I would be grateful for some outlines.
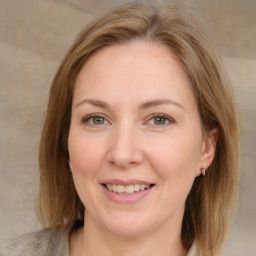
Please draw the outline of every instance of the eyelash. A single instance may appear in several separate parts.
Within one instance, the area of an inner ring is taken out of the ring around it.
[[[90,119],[97,118],[101,118],[105,121],[106,121],[108,120],[104,117],[105,116],[99,113],[92,113],[94,114],[90,114],[85,117],[82,119],[82,123],[89,123]],[[99,126],[101,125],[96,125],[94,124],[94,126]],[[89,124],[92,125],[93,125],[93,124]]]
[[[161,118],[166,120],[167,121],[169,122],[166,124],[153,124],[151,125],[158,126],[165,126],[170,124],[175,123],[175,120],[169,116],[165,114],[158,113],[150,115],[148,119],[147,120],[148,123],[150,120],[154,120],[156,118]]]
[[[155,119],[156,118],[161,118],[167,121],[169,123],[159,124],[150,124],[154,126],[159,126],[159,127],[163,126],[167,126],[167,125],[175,123],[175,120],[169,116],[164,114],[158,113],[157,113],[150,115],[147,119],[146,123],[148,123],[150,121]],[[98,124],[100,125],[93,124],[89,124],[89,121],[94,118],[101,118],[105,121],[109,123],[105,117],[105,116],[99,113],[95,113],[88,115],[82,119],[82,123],[88,123],[88,124],[93,126],[97,126],[106,125],[104,124]]]

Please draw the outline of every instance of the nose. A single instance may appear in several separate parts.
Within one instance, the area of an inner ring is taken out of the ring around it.
[[[109,149],[107,157],[108,161],[113,165],[114,165],[120,169],[128,169],[132,167],[136,166],[142,163],[144,158],[139,141],[139,136],[134,129],[126,127],[121,127],[114,129],[112,132],[111,141],[109,145]]]

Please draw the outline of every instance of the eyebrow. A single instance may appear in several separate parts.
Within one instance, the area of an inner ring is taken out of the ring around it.
[[[88,103],[94,106],[105,109],[110,109],[110,105],[105,102],[102,101],[97,99],[85,99],[79,102],[79,103],[75,105],[75,109],[76,108],[81,105],[85,103]]]
[[[139,109],[145,109],[158,106],[160,105],[169,104],[174,105],[180,108],[184,109],[184,106],[183,106],[177,102],[174,101],[170,99],[158,99],[154,100],[148,101],[139,105]]]
[[[149,108],[155,107],[160,105],[169,104],[174,105],[182,109],[184,109],[184,106],[183,106],[177,102],[174,101],[170,99],[157,99],[149,101],[143,103],[139,105],[139,109],[143,110]],[[75,105],[75,108],[85,103],[88,103],[94,106],[105,109],[111,109],[110,105],[107,103],[103,101],[96,99],[84,99]]]

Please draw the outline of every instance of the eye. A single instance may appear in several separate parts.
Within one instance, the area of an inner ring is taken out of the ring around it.
[[[101,117],[92,117],[94,118],[90,118],[93,124],[96,125],[101,125],[105,123],[105,119]]]
[[[105,125],[110,123],[102,116],[97,114],[92,114],[87,116],[83,119],[83,121],[81,122],[88,124],[92,126],[100,126]]]
[[[170,117],[166,115],[162,114],[153,114],[155,115],[151,116],[148,122],[150,125],[154,125],[161,126],[167,125],[171,123],[174,123],[174,120]]]

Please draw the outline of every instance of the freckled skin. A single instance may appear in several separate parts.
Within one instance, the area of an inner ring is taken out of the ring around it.
[[[199,114],[189,79],[179,63],[171,52],[164,46],[146,42],[139,41],[123,45],[113,45],[100,50],[88,60],[82,69],[76,81],[73,100],[71,124],[68,143],[74,181],[78,193],[86,209],[85,220],[89,228],[103,232],[126,237],[141,236],[159,232],[159,241],[165,230],[172,230],[173,234],[179,237],[184,210],[185,201],[194,181],[195,177],[199,175],[202,165],[207,168],[211,160],[205,160],[205,140],[202,135]],[[143,199],[133,204],[121,205],[110,200],[104,195],[101,183],[103,180],[116,178],[125,180],[130,179],[143,180],[155,185],[151,192]],[[169,99],[178,103],[184,107],[179,107],[173,104],[163,104],[143,109],[139,108],[140,104],[155,99]],[[83,99],[96,99],[107,103],[111,108],[104,108],[87,103],[83,103],[76,107]],[[172,121],[167,121],[162,125],[157,125],[151,115],[160,113],[170,117]],[[104,117],[104,122],[98,125],[93,123],[95,119],[85,118],[93,113]]]

